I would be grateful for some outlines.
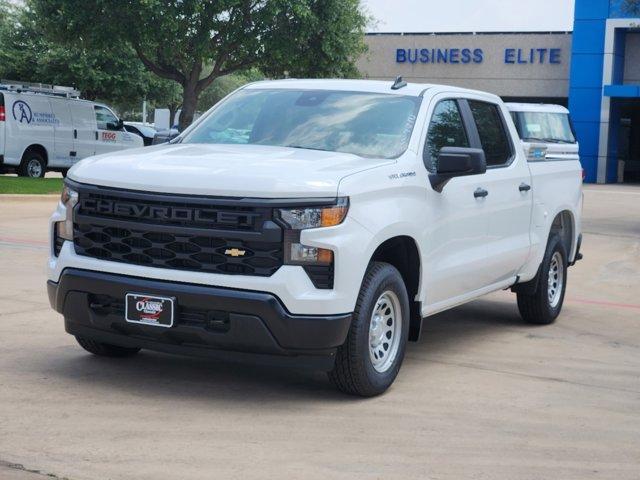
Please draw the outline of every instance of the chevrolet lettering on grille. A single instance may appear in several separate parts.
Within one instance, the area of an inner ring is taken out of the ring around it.
[[[144,205],[146,204],[125,202],[102,199],[85,198],[80,200],[81,214],[100,215],[124,217],[146,220],[158,220],[188,222],[212,222],[217,224],[254,226],[255,219],[260,217],[259,213],[245,212],[234,212],[214,209],[172,206]]]

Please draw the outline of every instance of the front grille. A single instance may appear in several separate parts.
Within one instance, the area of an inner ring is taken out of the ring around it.
[[[79,188],[79,200],[74,213],[74,246],[77,254],[111,261],[162,268],[225,274],[271,276],[283,263],[282,229],[272,221],[272,207],[257,205],[229,205],[230,201],[225,199],[216,204],[216,199],[130,192],[120,192],[91,186],[89,192]]]

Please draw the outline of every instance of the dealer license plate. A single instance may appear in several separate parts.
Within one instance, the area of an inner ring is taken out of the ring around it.
[[[162,297],[143,294],[139,294],[127,293],[125,303],[125,318],[127,322],[141,324],[150,325],[167,328],[173,326],[175,298],[171,297]]]

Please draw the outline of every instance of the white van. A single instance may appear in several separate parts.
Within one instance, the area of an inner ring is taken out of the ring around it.
[[[522,142],[529,161],[558,160],[579,160],[579,147],[570,118],[569,112],[564,106],[549,104],[508,103],[506,105],[511,114]]]
[[[47,170],[60,171],[64,173],[79,160],[94,155],[135,147],[143,147],[143,139],[137,135],[125,131],[122,122],[107,106],[78,98],[80,93],[72,88],[42,85],[7,83],[0,82],[0,171],[16,171],[20,176],[43,177]]]

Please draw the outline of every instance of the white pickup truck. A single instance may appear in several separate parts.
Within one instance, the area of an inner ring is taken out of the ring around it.
[[[551,324],[561,312],[569,267],[580,258],[582,192],[580,163],[576,160],[526,159],[508,110],[498,96],[445,86],[403,83],[344,80],[290,80],[250,83],[220,102],[170,144],[104,155],[84,160],[70,170],[60,203],[51,219],[51,254],[48,265],[48,293],[53,308],[64,315],[66,329],[91,354],[126,357],[144,349],[195,355],[248,357],[263,362],[287,360],[297,365],[326,370],[339,390],[363,396],[379,395],[391,385],[400,369],[408,340],[417,340],[424,318],[498,290],[512,289],[525,322]]]

